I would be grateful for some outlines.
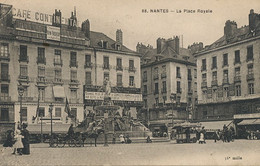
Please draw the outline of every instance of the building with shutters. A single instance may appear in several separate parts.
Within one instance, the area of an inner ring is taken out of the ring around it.
[[[157,39],[157,48],[154,49],[151,45],[146,46],[138,43],[136,48],[138,52],[142,54],[142,63],[141,67],[142,75],[142,87],[144,106],[139,115],[145,124],[147,124],[154,134],[155,137],[163,134],[163,132],[167,132],[167,127],[171,126],[173,122],[181,121],[185,120],[192,119],[193,112],[195,109],[195,105],[197,97],[196,94],[196,65],[194,57],[193,57],[191,52],[203,47],[202,43],[192,45],[187,49],[179,47],[179,37],[177,36],[168,40],[161,38]]]
[[[198,96],[198,111],[196,115],[196,119],[201,120],[221,120],[234,119],[236,117],[243,117],[243,115],[250,114],[253,118],[260,110],[260,70],[259,66],[260,60],[260,16],[251,9],[249,16],[249,25],[238,28],[236,22],[227,20],[224,29],[224,35],[216,41],[210,45],[205,47],[203,50],[195,54],[197,61],[197,74]]]
[[[56,9],[53,15],[37,12],[25,14],[32,11],[15,8],[9,5],[4,4],[0,4],[0,112],[0,123],[1,133],[10,128],[14,128],[14,123],[20,122],[20,119],[30,125],[40,123],[41,116],[44,123],[50,123],[50,115],[49,108],[51,103],[53,107],[52,115],[54,124],[64,124],[77,123],[83,120],[87,110],[93,110],[94,106],[101,103],[102,97],[102,91],[103,81],[107,76],[111,82],[114,99],[126,110],[133,110],[132,117],[137,107],[142,105],[142,98],[140,88],[140,56],[127,48],[122,43],[123,35],[121,30],[117,30],[117,41],[113,40],[102,33],[90,31],[90,24],[88,20],[82,22],[81,26],[78,25],[76,14],[76,10],[72,13],[70,18],[63,18],[61,12]],[[76,117],[71,119],[64,110],[66,102],[67,97],[71,112]],[[22,86],[24,90],[22,97],[19,97],[18,90],[18,86]],[[22,101],[21,114],[20,113],[20,101]]]

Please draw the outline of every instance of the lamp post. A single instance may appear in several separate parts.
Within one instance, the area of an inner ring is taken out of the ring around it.
[[[104,146],[108,146],[107,133],[107,127],[108,113],[106,112],[104,112]]]
[[[41,143],[43,143],[43,133],[42,122],[43,114],[42,113],[40,114],[41,118]]]
[[[170,96],[170,98],[172,102],[172,128],[173,126],[173,114],[174,104],[174,100],[176,103],[176,94],[172,93]]]
[[[21,82],[18,86],[18,92],[20,99],[20,113],[19,111],[20,117],[20,127],[22,124],[22,97],[24,92],[24,88],[21,84]]]
[[[52,102],[49,106],[49,111],[51,118],[51,143],[52,145],[53,137],[53,131],[52,118],[53,105]]]

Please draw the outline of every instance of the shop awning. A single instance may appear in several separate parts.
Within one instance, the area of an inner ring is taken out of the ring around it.
[[[56,123],[58,124],[53,124],[53,133],[67,133],[70,126],[70,124],[64,124]],[[41,134],[41,124],[29,124],[27,128],[31,135],[32,134]],[[43,124],[42,127],[43,134],[49,134],[51,131],[51,124]]]
[[[204,126],[206,131],[209,131],[222,130],[224,125],[228,126],[232,125],[233,127],[233,121],[231,120],[229,121],[218,121],[204,122],[200,122],[202,127],[203,126]]]
[[[60,86],[54,86],[53,89],[54,97],[57,98],[65,98],[65,96],[64,87]]]
[[[256,123],[254,123],[258,120],[256,119],[246,119],[238,123],[238,125],[253,125],[258,123]],[[260,121],[258,122],[260,125]]]

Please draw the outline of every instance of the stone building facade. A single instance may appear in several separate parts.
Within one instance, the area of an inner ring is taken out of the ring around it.
[[[195,54],[197,59],[198,91],[198,111],[196,115],[196,119],[201,120],[218,120],[233,119],[238,114],[246,114],[259,113],[260,107],[259,103],[260,97],[259,71],[260,55],[260,29],[259,25],[260,20],[260,16],[251,9],[249,16],[249,25],[238,28],[236,22],[227,20],[224,29],[224,36],[223,36],[211,45],[207,46],[201,51]]]

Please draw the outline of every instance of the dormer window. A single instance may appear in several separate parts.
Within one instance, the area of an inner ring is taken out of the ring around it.
[[[102,41],[104,40],[101,41],[102,47],[102,48],[107,49],[108,43],[107,41]]]
[[[116,45],[115,49],[119,51],[120,49],[121,51],[121,45],[120,44],[116,44]]]

